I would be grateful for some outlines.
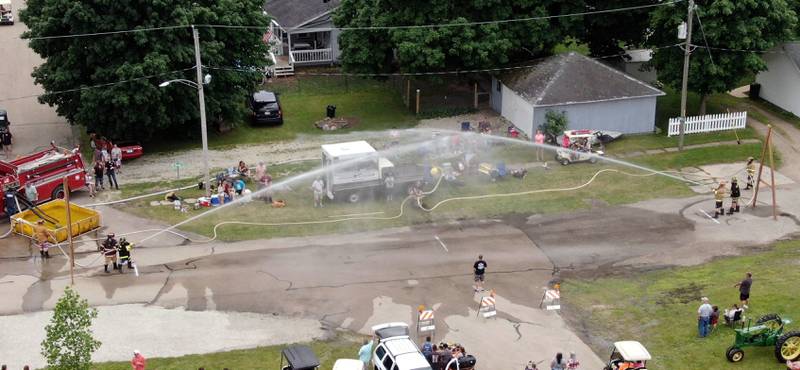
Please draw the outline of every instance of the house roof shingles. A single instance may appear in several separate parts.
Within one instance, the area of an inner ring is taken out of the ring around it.
[[[500,79],[507,87],[513,90],[535,106],[546,106],[626,99],[649,96],[659,96],[665,93],[647,84],[595,60],[574,52],[569,52],[541,59],[531,68],[526,68],[502,75]]]
[[[341,0],[330,0],[327,4],[320,0],[267,0],[264,6],[264,10],[277,22],[284,28],[292,28],[297,27],[338,7]]]

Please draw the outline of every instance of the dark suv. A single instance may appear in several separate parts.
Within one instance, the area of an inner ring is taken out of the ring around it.
[[[257,92],[253,93],[249,100],[249,105],[252,112],[252,122],[256,124],[283,124],[283,118],[282,111],[278,97],[275,93],[261,90]]]

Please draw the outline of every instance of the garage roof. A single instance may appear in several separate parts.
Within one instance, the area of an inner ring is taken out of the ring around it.
[[[521,69],[503,75],[499,77],[503,84],[514,91],[535,106],[550,106],[616,100],[665,95],[665,93],[637,79],[595,60],[575,52],[569,52],[541,59],[530,68]]]

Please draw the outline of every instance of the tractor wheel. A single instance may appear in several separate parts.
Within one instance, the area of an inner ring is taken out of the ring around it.
[[[726,351],[726,356],[729,362],[739,362],[743,360],[744,356],[744,352],[742,349],[732,346]]]
[[[773,313],[771,314],[766,314],[761,317],[756,321],[756,325],[764,325],[773,330],[780,328],[783,324],[783,322],[779,315]]]
[[[779,362],[796,361],[800,358],[800,331],[793,331],[784,334],[777,340],[775,350],[776,357]]]
[[[52,192],[51,195],[51,199],[64,199],[65,197],[65,193],[64,189],[62,185],[58,185]]]

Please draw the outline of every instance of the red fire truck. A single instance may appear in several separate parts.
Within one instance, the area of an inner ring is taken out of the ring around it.
[[[52,199],[64,197],[63,178],[68,177],[69,190],[85,188],[85,173],[84,164],[78,149],[72,150],[61,148],[51,144],[51,148],[41,151],[10,161],[0,161],[0,207],[0,214],[5,214],[6,210],[5,203],[6,199],[14,199],[6,196],[8,192],[19,192],[24,194],[25,186],[30,183],[36,188],[38,195],[37,203],[42,203]]]

